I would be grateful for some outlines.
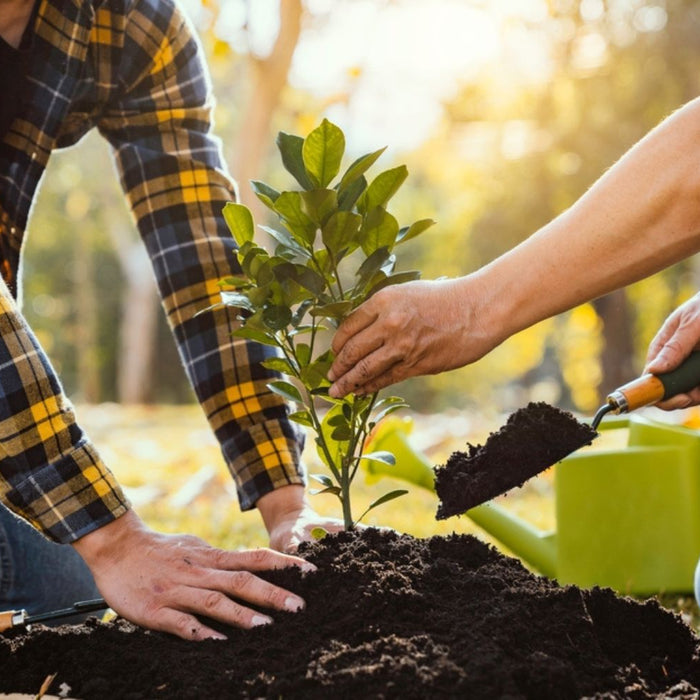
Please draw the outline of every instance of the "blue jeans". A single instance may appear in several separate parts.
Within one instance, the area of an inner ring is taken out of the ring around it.
[[[47,540],[28,524],[15,516],[4,506],[0,505],[0,611],[26,609],[29,614],[47,612],[72,606],[75,602],[102,597],[87,566],[75,550],[69,545],[60,545]],[[57,620],[54,625],[83,621],[88,615],[83,614]]]

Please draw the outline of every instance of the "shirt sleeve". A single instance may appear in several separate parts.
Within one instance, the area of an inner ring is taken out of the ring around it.
[[[153,266],[164,309],[189,380],[215,434],[236,483],[241,509],[250,509],[263,494],[284,485],[304,483],[300,459],[304,432],[288,419],[289,407],[266,387],[277,375],[261,367],[261,361],[275,354],[273,348],[231,337],[236,324],[234,311],[226,309],[195,315],[220,299],[218,283],[226,275],[239,274],[234,241],[223,220],[222,207],[235,198],[234,184],[226,172],[219,143],[211,134],[212,97],[200,47],[187,23],[170,2],[135,1],[125,23],[122,52],[124,58],[113,81],[118,86],[97,124],[114,148],[121,181]]]
[[[129,506],[118,484],[76,422],[74,413],[47,358],[19,311],[6,285],[0,280],[0,497],[5,505],[32,524],[50,539],[62,543],[72,542],[122,515]]]

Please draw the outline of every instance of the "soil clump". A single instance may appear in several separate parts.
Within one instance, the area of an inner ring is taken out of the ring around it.
[[[467,452],[455,451],[444,465],[435,468],[435,488],[440,500],[436,517],[438,520],[461,514],[518,486],[580,448],[591,443],[598,433],[588,425],[577,420],[573,415],[542,402],[531,402],[525,407],[514,412],[499,430],[490,434],[484,445],[467,444]]]

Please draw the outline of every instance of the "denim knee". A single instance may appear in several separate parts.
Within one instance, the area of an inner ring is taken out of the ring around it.
[[[6,508],[0,504],[0,608],[26,609],[30,614],[68,607],[78,601],[99,598],[100,594],[89,569],[77,552],[69,545],[59,545],[46,539],[32,527],[17,517]]]

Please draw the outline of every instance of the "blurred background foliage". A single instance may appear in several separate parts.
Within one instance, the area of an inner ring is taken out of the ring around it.
[[[347,133],[349,158],[388,144],[378,168],[406,162],[411,174],[394,206],[399,221],[433,217],[439,225],[409,245],[400,268],[420,267],[425,279],[471,272],[519,242],[572,204],[619,156],[665,116],[700,93],[700,1],[688,0],[341,0],[181,0],[198,32],[209,62],[217,103],[215,128],[245,203],[254,207],[247,181],[255,177],[282,188],[290,184],[280,166],[273,139],[278,130],[305,134],[326,115]],[[117,183],[109,151],[98,135],[90,134],[77,147],[53,155],[32,215],[24,263],[23,309],[56,366],[69,394],[80,403],[181,403],[193,400],[159,306],[148,263]],[[647,344],[666,315],[698,288],[698,261],[690,259],[654,277],[541,324],[514,337],[477,364],[446,375],[411,380],[398,390],[418,412],[431,413],[452,407],[489,413],[512,410],[534,398],[573,410],[590,413],[610,389],[641,371]],[[256,211],[257,223],[264,223],[264,212]]]

